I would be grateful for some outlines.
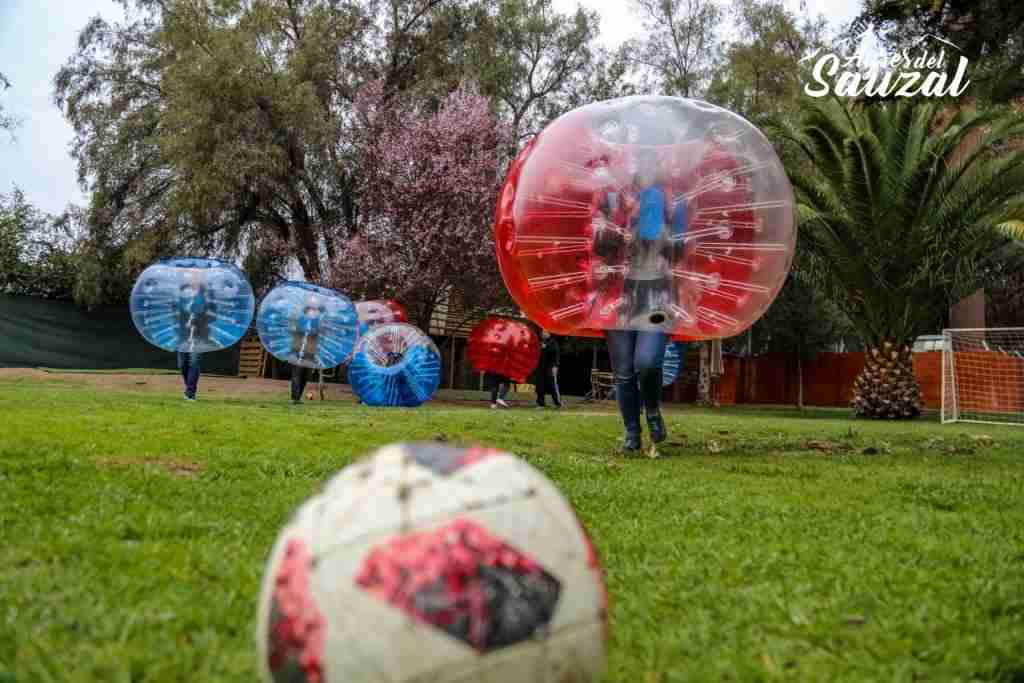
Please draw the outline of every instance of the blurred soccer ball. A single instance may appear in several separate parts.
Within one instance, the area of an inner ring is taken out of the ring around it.
[[[259,664],[264,681],[343,683],[367,681],[454,683],[548,683],[599,681],[604,668],[607,602],[603,574],[595,551],[569,503],[544,475],[514,456],[485,448],[460,449],[437,443],[390,445],[336,475],[320,494],[305,502],[279,535],[265,573],[258,617]]]

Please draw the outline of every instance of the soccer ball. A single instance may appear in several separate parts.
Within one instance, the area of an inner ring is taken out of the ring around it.
[[[545,476],[515,456],[485,448],[458,449],[442,443],[389,445],[337,474],[320,493],[304,503],[278,536],[265,572],[259,606],[257,637],[261,677],[272,683],[357,683],[380,680],[392,683],[584,683],[599,680],[603,672],[607,631],[607,601],[603,573],[596,552],[570,504]]]

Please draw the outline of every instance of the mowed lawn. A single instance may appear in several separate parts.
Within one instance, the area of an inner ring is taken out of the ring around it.
[[[413,410],[370,409],[339,401],[289,407],[284,382],[279,396],[208,397],[189,405],[179,395],[99,387],[64,377],[58,381],[0,378],[0,681],[255,681],[254,614],[264,561],[277,532],[294,508],[340,468],[379,445],[397,441],[440,439],[497,446],[522,456],[553,479],[576,506],[604,558],[612,603],[608,682],[655,683],[696,680],[924,681],[1024,681],[1024,427],[854,422],[841,411],[813,412],[683,409],[669,413],[670,442],[661,461],[617,457],[618,417],[575,409],[560,413],[435,405]]]

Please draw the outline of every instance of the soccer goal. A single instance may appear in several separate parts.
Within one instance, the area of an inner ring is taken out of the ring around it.
[[[1011,328],[947,329],[943,331],[942,386],[942,423],[962,421],[998,424],[1024,424],[1024,327]]]

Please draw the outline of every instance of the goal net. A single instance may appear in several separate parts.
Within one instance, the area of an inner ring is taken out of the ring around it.
[[[961,421],[1006,424],[1024,424],[1024,328],[947,329],[943,331],[942,396],[942,423]]]

